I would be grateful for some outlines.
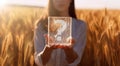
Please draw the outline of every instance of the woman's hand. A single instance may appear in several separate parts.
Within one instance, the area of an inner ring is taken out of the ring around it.
[[[48,47],[52,46],[52,47],[56,49],[57,48],[57,44],[53,44],[55,40],[47,34],[44,35],[45,39],[46,42]]]
[[[48,62],[51,56],[53,50],[57,48],[57,46],[55,44],[51,45],[46,44],[44,50],[42,52],[41,56],[43,64],[44,65]],[[47,35],[44,35],[46,41],[48,42],[48,40],[51,42],[53,42],[53,39]]]
[[[67,39],[70,44],[66,44],[66,45],[61,44],[57,47],[63,49],[66,55],[66,59],[68,62],[69,63],[75,62],[73,61],[78,57],[77,53],[73,50],[73,45],[75,44],[75,40],[72,38],[68,38],[70,39]]]
[[[56,47],[63,49],[67,49],[72,48],[75,43],[75,40],[73,38],[69,37],[66,41],[69,43],[67,44],[60,44]]]
[[[45,65],[48,61],[50,58],[51,54],[53,50],[59,48],[63,49],[66,55],[66,61],[67,59],[68,63],[72,63],[78,56],[74,50],[73,49],[73,45],[75,44],[75,40],[74,39],[70,37],[70,38],[67,39],[67,40],[69,44],[64,45],[62,44],[51,44],[47,45],[49,44],[46,45],[42,55],[43,64]],[[44,35],[47,43],[48,41],[52,43],[53,41],[54,43],[54,39],[51,37],[47,35]]]

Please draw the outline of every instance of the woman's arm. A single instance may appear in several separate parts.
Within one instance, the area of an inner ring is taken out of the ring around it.
[[[80,61],[83,54],[84,49],[86,44],[86,33],[87,29],[86,28],[86,24],[84,23],[80,24],[82,25],[78,25],[81,26],[80,30],[77,32],[80,32],[76,35],[78,35],[78,38],[76,38],[76,41],[71,42],[71,45],[66,46],[64,46],[64,45],[59,48],[65,49],[64,50],[64,51],[66,55],[66,60],[68,61],[69,65],[70,66],[76,66]],[[72,45],[73,43],[74,45],[73,47]]]
[[[48,47],[48,46],[44,44],[46,44],[45,41],[44,33],[39,25],[36,29],[35,27],[34,36],[34,40],[35,54],[35,62],[38,66],[42,66],[46,64],[49,60],[51,55],[52,49],[53,51],[52,47]]]
[[[41,66],[46,65],[46,64],[49,60],[51,56],[51,54],[53,49],[51,47],[45,46],[44,50],[39,53],[35,56],[35,61],[37,65]]]
[[[73,63],[69,64],[69,66],[75,66],[80,63],[84,50],[86,45],[87,33],[87,27],[86,23],[82,22],[81,26],[80,24],[81,27],[79,31],[77,32],[79,32],[77,40],[74,45],[73,48],[73,50],[77,53],[78,57]]]
[[[78,56],[77,54],[72,47],[65,46],[64,49],[64,51],[66,55],[66,59],[70,65],[72,63],[78,58]]]
[[[41,52],[41,57],[43,65],[47,65],[46,64],[49,60],[51,56],[51,54],[54,48],[52,47],[50,47],[46,45],[42,53]]]

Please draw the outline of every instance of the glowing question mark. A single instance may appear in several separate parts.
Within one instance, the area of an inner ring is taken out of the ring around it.
[[[57,35],[56,33],[55,37],[57,41],[61,41],[62,39],[61,35],[67,27],[67,23],[63,20],[54,20],[55,23],[58,23],[62,25],[60,27],[57,31]]]

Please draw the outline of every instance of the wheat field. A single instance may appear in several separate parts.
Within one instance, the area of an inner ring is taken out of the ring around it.
[[[33,41],[34,27],[35,22],[41,15],[44,11],[43,12],[43,8],[33,7],[14,6],[10,6],[3,9],[0,9],[0,66],[36,66],[34,62],[34,45]],[[100,10],[86,9],[79,9],[81,10],[76,10],[76,12],[78,19],[80,19],[84,20],[87,24],[87,29],[88,27],[87,34],[87,43],[83,57],[81,63],[79,63],[79,66],[120,66],[120,62],[119,64],[120,58],[120,10],[98,9]]]

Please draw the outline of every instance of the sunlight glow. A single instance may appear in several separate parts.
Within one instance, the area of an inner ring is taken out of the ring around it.
[[[7,3],[7,1],[5,0],[0,0],[0,8],[4,7]]]

